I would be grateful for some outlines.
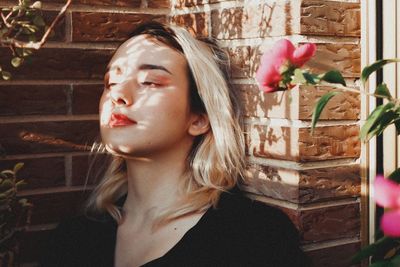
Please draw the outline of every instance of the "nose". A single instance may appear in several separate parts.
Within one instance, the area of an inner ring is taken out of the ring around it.
[[[111,89],[111,93],[110,94],[112,103],[117,106],[127,106],[132,105],[133,101],[132,96],[128,91],[126,88],[119,88],[115,87]]]

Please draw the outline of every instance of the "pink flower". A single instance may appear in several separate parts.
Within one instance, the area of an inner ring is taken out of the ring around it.
[[[290,83],[290,77],[293,73],[294,69],[303,66],[315,53],[316,49],[316,45],[311,43],[302,45],[296,49],[288,39],[282,39],[275,43],[271,50],[263,54],[261,58],[260,66],[256,74],[256,79],[264,92],[274,92],[280,90],[291,88],[293,87]],[[292,71],[287,73],[288,69]]]
[[[384,177],[380,175],[376,177],[374,185],[375,193],[374,197],[378,205],[382,206],[389,209],[384,214],[381,220],[381,227],[385,235],[393,237],[400,237],[400,185],[393,181],[384,178]]]

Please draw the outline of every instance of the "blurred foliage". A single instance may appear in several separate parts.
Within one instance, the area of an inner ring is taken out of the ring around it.
[[[42,5],[40,1],[31,2],[30,0],[19,0],[17,5],[10,7],[2,8],[0,12],[1,19],[0,22],[0,43],[2,46],[6,46],[10,48],[12,54],[11,65],[16,68],[22,65],[33,53],[35,49],[29,48],[21,48],[16,45],[15,41],[18,41],[28,43],[34,43],[39,41],[41,37],[48,27],[46,26],[41,8]],[[11,77],[11,73],[0,66],[0,79],[9,80]]]
[[[4,170],[0,172],[0,263],[5,264],[8,266],[12,266],[18,249],[17,235],[25,230],[25,229],[30,223],[31,214],[33,205],[26,199],[18,197],[17,194],[21,187],[26,184],[24,180],[17,178],[17,172],[23,167],[23,163],[17,163],[12,170]]]

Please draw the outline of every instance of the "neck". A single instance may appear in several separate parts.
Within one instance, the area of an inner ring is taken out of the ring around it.
[[[159,212],[164,209],[171,206],[182,197],[182,193],[178,189],[186,168],[186,159],[188,151],[184,149],[180,149],[166,155],[158,152],[156,156],[141,158],[133,158],[125,159],[127,168],[128,186],[128,193],[127,198],[124,204],[125,216],[136,221],[151,220],[158,216]]]

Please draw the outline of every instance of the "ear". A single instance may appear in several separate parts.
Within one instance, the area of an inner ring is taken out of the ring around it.
[[[191,123],[189,126],[188,133],[193,136],[198,136],[203,134],[209,131],[210,127],[210,125],[208,117],[206,114],[193,114],[192,117]]]

